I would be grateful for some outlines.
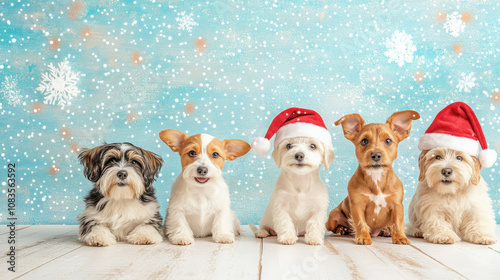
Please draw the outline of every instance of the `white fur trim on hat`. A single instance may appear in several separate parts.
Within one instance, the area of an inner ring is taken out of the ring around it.
[[[497,158],[497,154],[495,150],[490,149],[487,149],[480,151],[479,156],[478,158],[480,162],[482,167],[489,168],[494,164]]]
[[[270,151],[271,143],[269,140],[263,137],[256,137],[252,143],[252,149],[255,154],[260,155],[265,155]]]
[[[447,134],[435,133],[426,133],[420,137],[418,146],[419,150],[431,150],[431,149],[443,147],[464,152],[477,158],[481,149],[478,141],[471,139],[463,137],[459,137]]]
[[[285,139],[289,138],[300,137],[312,137],[317,139],[323,143],[333,151],[333,148],[331,136],[327,129],[313,124],[307,123],[293,123],[284,126],[279,129],[276,133],[274,144],[275,148],[279,145],[279,143]]]

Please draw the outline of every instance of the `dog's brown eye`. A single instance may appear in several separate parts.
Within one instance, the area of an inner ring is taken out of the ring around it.
[[[291,144],[287,144],[286,147],[288,150],[292,148],[292,145]]]
[[[464,160],[463,159],[461,156],[457,156],[456,159],[460,161]]]
[[[191,157],[192,157],[196,156],[196,152],[193,150],[192,150],[188,152],[188,156]]]
[[[311,144],[310,146],[312,150],[316,149],[316,145],[315,144]]]
[[[368,143],[369,142],[368,139],[364,138],[366,139],[361,140],[361,144],[362,146],[366,146]]]
[[[392,140],[388,138],[385,140],[385,141],[387,145],[388,145],[392,144]]]
[[[438,155],[434,158],[438,160],[442,159],[442,157]]]
[[[218,158],[219,156],[220,155],[216,152],[215,151],[212,155],[213,158]]]

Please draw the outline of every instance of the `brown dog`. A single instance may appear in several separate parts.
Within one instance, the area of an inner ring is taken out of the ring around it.
[[[375,236],[381,235],[392,236],[393,244],[407,244],[411,242],[405,237],[403,198],[404,191],[402,183],[393,170],[392,163],[397,157],[397,144],[409,136],[411,125],[411,121],[419,119],[420,115],[415,111],[408,110],[394,113],[385,124],[374,123],[365,125],[364,121],[359,114],[351,114],[343,117],[334,124],[337,125],[342,124],[345,137],[356,145],[356,156],[360,164],[348,184],[348,197],[331,211],[326,226],[328,230],[336,233],[347,234],[352,232],[352,227],[356,235],[355,240],[356,244],[363,244],[368,245],[372,243],[370,235]]]

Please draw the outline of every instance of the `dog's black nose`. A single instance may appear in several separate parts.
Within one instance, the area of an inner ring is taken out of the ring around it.
[[[451,168],[443,168],[441,172],[443,176],[448,177],[452,175],[453,171]]]
[[[204,166],[201,166],[197,168],[197,174],[201,176],[205,176],[208,172],[208,168]]]
[[[304,157],[304,153],[300,152],[299,152],[295,154],[295,159],[300,162],[303,161]]]
[[[382,153],[380,152],[374,152],[376,153],[371,153],[371,156],[372,160],[376,161],[380,161],[382,157]]]
[[[120,171],[117,173],[117,177],[122,180],[126,179],[128,175],[128,172],[126,171],[122,171],[124,170]]]

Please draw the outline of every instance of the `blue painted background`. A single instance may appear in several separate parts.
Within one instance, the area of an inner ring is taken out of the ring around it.
[[[166,163],[155,185],[164,216],[172,183],[181,170],[178,157],[158,139],[158,132],[167,128],[176,128],[191,134],[203,132],[222,138],[238,138],[251,142],[254,137],[264,135],[273,117],[285,108],[296,106],[318,110],[333,136],[336,158],[330,170],[321,172],[330,194],[330,210],[345,197],[347,182],[357,166],[353,146],[332,123],[345,114],[358,112],[369,122],[384,122],[394,111],[408,109],[418,110],[423,118],[414,122],[410,137],[399,145],[399,157],[394,166],[405,186],[405,208],[409,203],[417,183],[417,139],[423,133],[439,110],[453,101],[465,101],[476,111],[491,147],[500,153],[500,101],[498,1],[398,1],[362,1],[368,4],[356,4],[349,1],[248,1],[97,1],[6,1],[0,2],[0,131],[2,139],[0,146],[2,194],[0,222],[6,223],[6,189],[7,163],[17,164],[17,214],[20,224],[74,224],[78,213],[84,210],[83,196],[91,189],[91,183],[84,178],[75,153],[81,147],[93,147],[102,143],[128,141],[162,155]],[[226,164],[224,174],[230,186],[232,204],[242,223],[258,223],[268,202],[278,171],[272,159],[251,154]],[[500,219],[499,162],[490,169],[482,169],[482,176],[489,183],[498,223]],[[76,95],[64,105],[49,103],[45,96],[58,90]]]

